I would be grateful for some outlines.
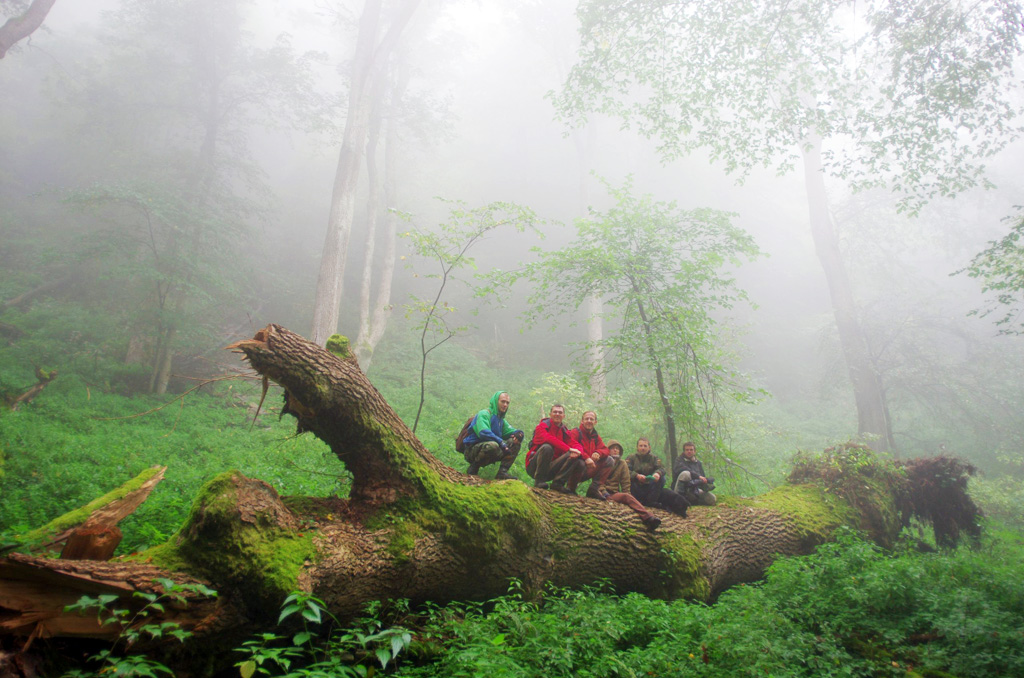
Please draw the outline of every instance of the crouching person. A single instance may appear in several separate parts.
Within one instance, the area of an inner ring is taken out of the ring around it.
[[[534,488],[549,489],[568,494],[575,494],[577,487],[585,472],[585,463],[582,457],[582,449],[564,426],[565,408],[560,404],[556,404],[551,407],[548,417],[541,420],[536,427],[526,459],[526,471],[534,480]]]
[[[619,503],[629,507],[636,512],[644,526],[653,531],[661,524],[661,519],[647,511],[641,503],[630,492],[631,481],[629,467],[622,458],[623,449],[621,444],[615,440],[609,440],[607,444],[608,455],[597,462],[598,466],[598,472],[587,493],[588,497]]]
[[[488,408],[481,410],[475,417],[468,434],[463,440],[465,458],[469,465],[466,475],[478,475],[481,468],[499,462],[499,468],[495,476],[496,480],[518,479],[509,472],[519,452],[524,438],[524,432],[515,428],[504,419],[510,405],[510,397],[507,392],[498,391],[492,397]]]
[[[685,517],[688,504],[684,497],[664,487],[665,483],[665,470],[661,459],[651,453],[650,440],[642,436],[636,443],[636,452],[626,459],[631,476],[630,493],[645,506],[651,507],[659,505],[676,514]]]
[[[683,448],[683,454],[676,461],[672,470],[676,477],[674,488],[677,493],[683,495],[690,505],[714,506],[717,501],[716,497],[710,490],[714,488],[713,481],[705,476],[701,461],[696,460],[696,450],[693,442],[685,442]]]

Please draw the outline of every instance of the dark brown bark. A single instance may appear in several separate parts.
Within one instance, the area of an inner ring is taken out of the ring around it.
[[[0,59],[2,59],[13,45],[29,36],[41,26],[48,13],[54,4],[56,0],[34,0],[24,14],[9,19],[0,29]]]
[[[122,532],[118,527],[111,525],[83,526],[73,530],[60,554],[60,559],[71,560],[93,560],[106,561],[112,557],[123,536]]]

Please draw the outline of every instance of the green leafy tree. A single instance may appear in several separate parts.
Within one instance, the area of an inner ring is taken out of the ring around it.
[[[699,435],[711,450],[719,450],[723,424],[720,402],[726,393],[743,397],[749,393],[727,364],[728,355],[721,345],[722,327],[716,316],[747,298],[735,284],[728,269],[760,254],[752,237],[730,223],[731,214],[709,209],[682,210],[674,203],[657,202],[650,196],[634,197],[629,182],[622,188],[607,187],[617,204],[606,212],[592,211],[589,218],[576,221],[577,238],[562,251],[540,251],[540,260],[522,272],[536,283],[529,313],[530,322],[564,321],[564,303],[579,309],[591,295],[604,299],[607,316],[614,319],[618,329],[608,331],[596,344],[607,357],[607,368],[641,369],[656,389],[663,411],[670,458],[675,461],[680,434]]]
[[[409,230],[403,235],[411,244],[415,253],[432,261],[436,271],[423,276],[438,280],[437,292],[430,298],[422,298],[414,294],[406,308],[407,317],[416,318],[421,350],[419,403],[412,431],[416,431],[425,402],[427,363],[430,353],[457,335],[465,326],[454,325],[452,321],[457,309],[445,300],[446,292],[450,294],[449,284],[457,280],[458,271],[476,267],[475,260],[469,256],[469,250],[498,228],[512,227],[521,232],[537,223],[537,216],[530,210],[509,202],[494,202],[481,207],[469,209],[460,203],[453,203],[447,220],[432,231]]]
[[[994,293],[995,297],[983,308],[975,310],[971,314],[985,317],[997,312],[1003,316],[994,322],[1000,327],[1000,333],[1018,335],[1024,333],[1024,321],[1021,317],[1024,303],[1024,227],[1024,217],[1020,217],[1012,226],[1008,234],[999,240],[990,242],[988,247],[974,257],[968,267],[959,271],[981,281],[983,292]]]
[[[802,161],[812,234],[826,277],[847,369],[857,403],[859,432],[875,437],[878,448],[892,448],[892,428],[881,377],[872,359],[830,211],[825,177],[836,178],[855,190],[886,186],[898,194],[901,208],[912,212],[934,196],[950,196],[985,182],[983,162],[1020,133],[1020,104],[1012,97],[1014,60],[1022,53],[1023,13],[1018,1],[988,0],[964,5],[935,0],[852,3],[841,0],[743,0],[728,3],[619,0],[582,0],[579,6],[582,40],[578,61],[555,103],[567,119],[580,125],[592,111],[608,114],[656,141],[663,159],[671,160],[701,149],[742,179],[756,165],[787,172]]]

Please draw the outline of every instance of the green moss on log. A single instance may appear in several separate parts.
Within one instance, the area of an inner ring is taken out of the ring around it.
[[[526,484],[512,481],[488,483],[484,485],[466,485],[450,482],[439,476],[424,460],[415,449],[393,431],[369,416],[359,424],[372,432],[380,442],[389,464],[395,468],[419,490],[416,495],[403,498],[387,509],[387,515],[404,517],[424,530],[436,534],[452,547],[468,557],[490,557],[508,548],[516,548],[529,544],[537,535],[543,516]],[[368,526],[380,528],[386,525],[371,521]],[[400,543],[408,543],[399,535],[392,535]]]
[[[62,515],[43,526],[21,535],[21,542],[28,544],[43,542],[62,532],[85,522],[93,512],[115,501],[123,498],[140,487],[158,473],[162,467],[154,466],[143,471],[133,478],[117,488],[77,509]]]
[[[829,539],[838,528],[844,525],[859,526],[860,519],[855,509],[845,500],[819,485],[812,483],[782,486],[751,499],[731,498],[725,505],[732,506],[747,506],[775,511],[794,526],[796,534],[802,545],[808,548],[815,546]]]
[[[670,533],[659,534],[659,540],[661,544],[663,585],[665,598],[683,598],[706,601],[710,598],[711,592],[710,584],[702,568],[701,548],[690,535]]]
[[[818,454],[799,453],[794,459],[794,468],[789,478],[790,483],[798,484],[812,482],[822,487],[824,492],[839,497],[852,507],[857,519],[849,523],[869,534],[871,539],[884,547],[891,547],[902,523],[898,502],[905,490],[906,472],[899,466],[862,444],[851,442],[829,448]]]
[[[189,572],[205,578],[217,585],[228,584],[252,604],[276,606],[288,593],[298,588],[298,578],[303,568],[317,557],[311,534],[282,527],[271,509],[244,517],[240,515],[238,494],[240,485],[248,481],[235,470],[215,476],[202,487],[182,528],[165,544],[139,554],[136,558],[151,560],[157,565]]]
[[[343,360],[352,357],[350,342],[347,337],[340,334],[333,334],[328,339],[326,345],[326,349],[331,353]]]

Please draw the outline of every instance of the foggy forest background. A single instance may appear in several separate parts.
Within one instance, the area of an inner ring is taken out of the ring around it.
[[[651,364],[627,333],[632,305],[616,307],[573,286],[572,271],[601,279],[597,255],[579,250],[580,223],[599,224],[627,203],[726,221],[735,231],[708,251],[700,290],[672,309],[685,344],[700,353],[695,374],[671,361],[678,442],[693,438],[724,494],[757,494],[784,480],[792,453],[857,440],[901,458],[952,454],[978,467],[971,492],[989,515],[1019,527],[1024,496],[1024,354],[1013,278],[1024,264],[1012,247],[992,268],[980,256],[1019,228],[1022,193],[1020,14],[1006,54],[985,57],[994,83],[984,124],[933,139],[936,148],[970,136],[978,154],[947,165],[921,151],[917,175],[895,160],[921,141],[919,131],[895,128],[872,142],[890,157],[844,169],[843,154],[861,152],[849,129],[823,139],[825,211],[848,277],[859,344],[885,405],[881,430],[865,420],[813,232],[814,202],[804,170],[812,133],[800,145],[732,125],[751,111],[719,110],[717,128],[673,100],[648,119],[640,108],[665,72],[615,94],[595,86],[602,67],[621,77],[630,66],[592,15],[607,3],[563,1],[380,3],[376,62],[366,66],[357,50],[363,2],[57,0],[40,28],[8,51],[0,65],[0,388],[9,406],[37,382],[46,388],[0,419],[0,532],[13,536],[87,502],[154,463],[170,465],[166,481],[126,524],[125,553],[156,544],[174,532],[202,480],[231,467],[265,480],[284,494],[345,494],[345,470],[319,441],[294,436],[274,388],[257,414],[261,386],[224,347],[274,322],[323,343],[334,331],[349,337],[369,378],[433,453],[461,471],[466,463],[451,449],[457,428],[499,388],[511,393],[510,421],[529,432],[553,402],[564,402],[572,426],[585,409],[597,409],[601,435],[629,442],[648,434],[663,458],[672,448]],[[867,14],[836,2],[829,35],[859,69],[880,68],[861,39]],[[345,198],[353,202],[338,300],[332,301],[321,278]],[[713,47],[748,43],[786,77],[802,68],[771,56],[771,38],[752,34],[692,48],[709,62],[730,57]],[[899,120],[898,102],[915,100],[911,87],[863,91],[864,114]],[[689,261],[693,251],[667,227],[648,244],[667,259]],[[836,86],[832,106],[856,105],[859,94]],[[710,142],[672,147],[691,125]],[[986,17],[1020,10],[1012,3],[982,3]],[[22,13],[28,2],[3,2],[4,19]],[[944,109],[934,104],[912,114],[940,118]],[[941,8],[945,3],[906,3],[907,11]],[[806,34],[791,41],[804,51],[819,38]],[[776,119],[768,111],[752,128]]]

